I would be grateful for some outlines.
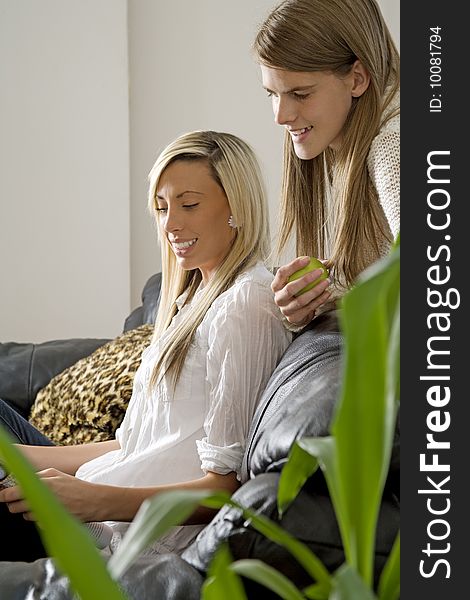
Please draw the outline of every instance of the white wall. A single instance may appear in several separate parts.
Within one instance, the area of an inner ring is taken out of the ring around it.
[[[112,337],[122,330],[123,317],[129,310],[129,182],[127,0],[0,0],[0,341],[38,341],[79,336]]]
[[[377,0],[380,6],[385,20],[386,21],[398,49],[400,49],[400,0]]]
[[[147,278],[159,268],[159,254],[153,224],[146,208],[148,173],[162,147],[184,131],[207,128],[230,131],[250,142],[261,160],[270,197],[272,234],[276,228],[283,132],[273,121],[269,100],[261,87],[258,69],[249,50],[257,27],[278,0],[42,0],[0,0],[0,297],[0,341],[37,341],[74,336],[113,337],[120,332],[127,312],[140,303],[140,292]],[[399,28],[399,0],[380,0],[397,43]]]
[[[223,1],[219,0],[156,2],[152,0],[130,0],[129,7],[131,161],[131,230],[132,252],[131,264],[132,304],[137,304],[142,287],[148,277],[159,268],[159,257],[153,225],[146,210],[147,176],[159,152],[177,136],[189,130],[208,129],[231,132],[240,136],[252,145],[257,152],[265,172],[272,203],[276,208],[279,183],[283,133],[281,128],[274,126],[270,103],[260,83],[258,69],[250,51],[257,25],[275,4],[274,0],[251,0]],[[273,229],[276,211],[272,211]]]

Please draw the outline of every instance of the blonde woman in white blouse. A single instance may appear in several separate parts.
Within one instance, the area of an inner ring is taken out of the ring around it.
[[[83,521],[108,521],[114,530],[111,549],[115,548],[143,501],[164,490],[205,488],[234,491],[240,484],[240,467],[250,423],[264,387],[292,337],[282,324],[282,315],[274,303],[271,287],[273,276],[263,263],[269,250],[268,212],[263,183],[255,155],[247,144],[233,135],[208,131],[197,131],[180,136],[161,153],[150,174],[149,207],[156,217],[162,253],[162,288],[153,341],[143,353],[141,364],[135,376],[133,393],[124,419],[113,441],[70,447],[43,446],[37,436],[30,436],[35,446],[20,446],[46,482],[73,514]],[[200,509],[184,527],[176,528],[152,546],[152,552],[181,552],[194,538],[209,515]],[[7,502],[10,512],[29,515],[19,487],[0,492],[0,501]]]
[[[305,326],[318,312],[334,306],[334,301],[353,285],[357,277],[367,266],[388,252],[400,229],[399,56],[376,0],[284,0],[268,16],[259,28],[254,44],[254,50],[260,65],[263,85],[271,99],[276,123],[285,128],[284,165],[281,201],[281,223],[278,249],[282,251],[294,233],[298,258],[277,270],[273,285],[276,301],[288,322],[298,327]],[[296,293],[321,274],[320,269],[288,284],[288,276],[308,263],[305,255],[327,260],[331,277],[297,298]]]

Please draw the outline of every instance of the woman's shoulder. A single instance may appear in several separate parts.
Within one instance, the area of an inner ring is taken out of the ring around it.
[[[262,263],[258,263],[238,275],[232,285],[215,299],[203,319],[201,333],[207,336],[209,347],[216,339],[218,344],[223,340],[231,339],[231,343],[238,339],[252,340],[256,338],[255,346],[263,345],[268,340],[271,344],[275,339],[277,344],[286,344],[291,341],[292,334],[287,331],[282,322],[282,314],[274,301],[274,295],[271,289],[271,283],[274,277],[267,267]]]
[[[383,123],[374,141],[378,139],[390,136],[395,136],[400,134],[400,92],[397,91],[384,112],[383,117]]]
[[[399,101],[398,97],[388,106],[387,115],[384,119],[384,122],[371,144],[367,160],[370,171],[381,171],[384,167],[385,169],[399,167],[400,147],[400,124]]]
[[[274,276],[262,262],[258,262],[241,273],[235,279],[231,287],[221,294],[216,300],[216,305],[240,304],[238,305],[264,303],[274,303],[273,294],[270,286],[273,280]]]
[[[274,277],[273,273],[267,268],[265,264],[260,261],[256,263],[256,264],[239,274],[233,283],[233,285],[227,292],[231,290],[234,295],[245,290],[253,289],[268,290],[272,296],[271,284]]]
[[[257,263],[238,275],[234,282],[234,286],[258,285],[269,288],[274,277],[273,273],[269,270],[263,262],[259,261]]]
[[[384,123],[380,129],[378,134],[375,139],[386,138],[392,136],[399,136],[400,132],[400,113],[398,112],[392,116]]]

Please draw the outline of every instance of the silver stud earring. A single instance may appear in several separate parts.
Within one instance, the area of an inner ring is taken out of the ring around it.
[[[235,221],[233,215],[231,215],[228,220],[228,225],[232,228],[237,228],[238,226]]]

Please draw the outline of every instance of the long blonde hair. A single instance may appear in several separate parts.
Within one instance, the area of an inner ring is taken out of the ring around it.
[[[253,47],[259,62],[270,67],[301,72],[326,71],[342,76],[350,70],[354,62],[359,59],[370,74],[370,86],[360,97],[355,98],[343,131],[343,145],[338,151],[326,150],[314,159],[302,160],[296,156],[289,134],[285,136],[278,253],[282,251],[295,230],[297,255],[306,254],[329,259],[335,278],[339,285],[349,287],[358,275],[371,261],[371,257],[380,256],[380,247],[384,240],[391,241],[381,224],[381,213],[376,191],[368,175],[367,158],[373,140],[384,123],[400,111],[392,103],[399,89],[399,55],[376,0],[285,0],[272,11],[259,29]],[[325,227],[327,218],[332,218],[334,232],[330,254],[327,258]],[[330,192],[333,202],[333,215],[327,216],[327,196]]]
[[[194,131],[180,136],[162,151],[149,174],[148,207],[156,219],[160,241],[162,260],[162,283],[153,341],[159,340],[169,325],[177,310],[175,301],[184,291],[188,290],[187,302],[191,300],[201,281],[201,272],[197,269],[186,271],[179,266],[158,218],[156,192],[161,175],[168,165],[176,161],[203,161],[208,165],[211,175],[224,191],[237,228],[235,238],[227,255],[217,271],[206,285],[186,318],[175,327],[170,336],[165,336],[150,382],[153,387],[166,372],[171,376],[175,385],[181,372],[189,348],[196,330],[214,300],[231,286],[238,275],[258,262],[267,258],[270,244],[268,210],[265,188],[257,158],[248,144],[232,134],[209,131]]]

